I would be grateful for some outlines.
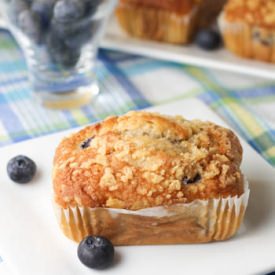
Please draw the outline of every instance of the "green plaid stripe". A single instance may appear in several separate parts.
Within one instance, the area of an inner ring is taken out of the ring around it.
[[[270,164],[275,165],[275,126],[254,113],[254,108],[261,104],[269,104],[273,102],[275,107],[275,82],[262,82],[241,87],[236,89],[227,87],[214,71],[205,70],[189,66],[184,66],[111,51],[100,51],[97,73],[102,92],[98,101],[93,103],[93,107],[87,106],[76,110],[66,111],[54,111],[46,110],[33,103],[31,94],[28,84],[26,66],[21,52],[12,37],[6,32],[0,32],[0,145],[11,143],[86,124],[113,114],[121,114],[133,109],[140,109],[150,106],[150,102],[146,99],[148,95],[142,84],[149,77],[155,75],[155,81],[151,81],[150,84],[159,87],[159,94],[154,96],[151,103],[160,104],[189,97],[197,97],[202,100],[212,108],[246,139]],[[161,81],[167,81],[176,74],[185,79],[183,83],[179,84],[173,79],[167,89],[162,88]],[[182,92],[174,93],[172,88],[181,85]],[[160,79],[159,74],[165,69],[165,79]],[[163,97],[164,93],[168,95]]]
[[[193,77],[200,80],[205,90],[198,96],[206,102],[230,124],[233,128],[237,129],[240,134],[261,154],[273,165],[275,165],[275,139],[274,130],[265,121],[261,119],[252,112],[249,106],[250,100],[246,101],[246,99],[239,96],[235,91],[229,90],[217,83],[217,81],[211,77],[211,75],[203,70],[192,67],[184,67],[185,72],[187,72]],[[275,93],[275,84],[271,82],[270,89]],[[263,92],[260,99],[265,97]],[[270,99],[270,95],[266,96]],[[258,100],[254,97],[254,101]],[[272,99],[273,95],[271,95]]]

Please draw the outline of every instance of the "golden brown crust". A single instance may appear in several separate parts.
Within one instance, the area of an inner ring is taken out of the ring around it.
[[[226,1],[227,0],[172,0],[168,1],[162,0],[120,0],[116,10],[116,16],[121,27],[129,34],[138,38],[162,41],[175,44],[185,44],[190,42],[196,29],[200,28],[204,28],[212,24],[221,10]]]
[[[201,0],[167,0],[120,0],[120,5],[131,4],[135,5],[138,7],[152,8],[161,9],[179,14],[185,14],[190,12],[200,1]]]
[[[239,168],[242,156],[242,149],[237,137],[229,130],[208,122],[194,121],[189,121],[179,117],[169,117],[147,112],[132,112],[120,117],[111,117],[100,123],[89,126],[77,133],[63,140],[57,149],[54,161],[53,181],[56,202],[63,207],[74,206],[119,208],[135,210],[150,207],[193,201],[197,199],[206,199],[239,195],[243,194],[243,179]],[[82,149],[81,144],[86,141],[87,148]],[[192,180],[197,182],[191,184]]]
[[[254,26],[269,28],[274,30],[275,26],[275,0],[229,0],[224,9],[226,20],[233,22],[237,21],[244,22]]]
[[[185,7],[183,10],[176,11],[170,11],[166,9],[162,9],[151,6],[147,6],[130,2],[120,2],[116,10],[116,16],[121,27],[130,35],[143,39],[147,39],[168,42],[168,43],[181,44],[187,43],[191,40],[195,26],[195,22],[197,11],[195,7],[189,9]]]

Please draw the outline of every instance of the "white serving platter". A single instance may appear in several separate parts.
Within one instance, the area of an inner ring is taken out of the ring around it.
[[[241,58],[234,55],[224,48],[213,51],[205,51],[192,44],[188,46],[166,44],[168,43],[162,43],[137,39],[129,36],[124,32],[122,31],[115,18],[113,17],[110,21],[104,38],[101,45],[104,48],[117,50],[167,61],[172,61],[178,63],[186,64],[215,69],[220,69],[226,71],[238,73],[275,80],[275,64],[274,64]]]
[[[246,75],[265,78],[269,80],[275,80],[275,64],[274,64],[241,58],[234,55],[224,48],[213,51],[205,51],[192,44],[188,46],[184,45],[173,45],[165,43],[162,43],[137,39],[129,36],[122,31],[114,17],[112,17],[109,23],[104,37],[101,43],[101,47],[103,48],[120,51],[166,61],[170,61],[182,64],[187,64],[202,67],[222,70],[230,72],[240,73]],[[2,19],[0,13],[0,27],[8,29],[8,27]]]
[[[263,274],[275,267],[275,170],[260,157],[249,145],[242,141],[244,151],[243,170],[251,185],[251,194],[248,208],[243,225],[238,234],[229,241],[205,244],[187,245],[141,246],[116,247],[118,258],[115,266],[105,271],[94,271],[83,266],[79,261],[76,255],[77,244],[66,238],[61,232],[55,218],[52,203],[51,173],[54,150],[61,139],[72,131],[67,131],[20,143],[6,147],[0,149],[0,207],[1,211],[0,220],[0,255],[12,270],[14,275],[84,275],[98,274],[127,275],[165,275],[169,274],[178,275],[189,274],[230,275],[234,274],[243,275]],[[220,124],[226,125],[221,119],[200,101],[192,99],[152,108],[151,110],[167,114],[180,114],[190,119],[195,118],[213,121]],[[9,159],[17,154],[24,154],[32,158],[37,164],[39,173],[32,183],[25,185],[19,185],[11,182],[6,173],[6,165]]]

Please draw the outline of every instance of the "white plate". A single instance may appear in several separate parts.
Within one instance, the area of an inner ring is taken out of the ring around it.
[[[101,44],[101,46],[105,48],[118,50],[159,59],[198,66],[225,70],[233,72],[262,77],[275,80],[275,65],[273,64],[240,58],[232,54],[227,50],[223,48],[223,49],[212,51],[213,52],[204,51],[193,45],[188,46],[174,45],[136,39],[128,36],[123,32],[116,22],[115,18],[111,18],[106,34]]]
[[[78,260],[76,254],[77,245],[63,236],[55,219],[51,202],[51,170],[53,154],[56,146],[65,134],[64,132],[2,148],[0,152],[1,159],[0,166],[0,253],[17,275],[88,275],[95,274],[130,275],[152,274],[164,275],[171,274],[175,275],[190,274],[230,275],[234,274],[243,275],[260,274],[275,267],[274,257],[275,253],[275,171],[243,141],[244,153],[243,169],[251,184],[251,195],[248,209],[242,229],[236,237],[228,241],[208,244],[157,246],[116,247],[120,259],[114,267],[103,272],[99,272],[87,269]],[[16,154],[26,154],[35,160],[39,168],[39,173],[34,182],[25,186],[12,183],[6,174],[6,162]],[[159,106],[152,109],[166,114],[180,114],[190,118],[201,118],[225,125],[211,110],[197,100],[186,100],[167,105]]]
[[[209,68],[217,69],[265,78],[275,80],[275,65],[264,62],[240,58],[232,54],[224,48],[210,52],[199,49],[197,46],[193,45],[188,46],[174,45],[136,39],[125,34],[118,25],[116,20],[113,16],[110,21],[104,38],[101,43],[101,48],[116,50],[163,60]],[[0,28],[9,28],[2,19],[0,14]]]

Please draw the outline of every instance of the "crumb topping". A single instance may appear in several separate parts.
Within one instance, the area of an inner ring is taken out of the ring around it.
[[[259,27],[273,28],[274,30],[275,24],[275,0],[229,0],[224,9],[226,18],[230,21],[240,20]]]
[[[196,120],[189,121],[181,117],[171,117],[145,112],[131,112],[121,117],[111,117],[100,123],[87,127],[79,132],[63,140],[56,150],[54,162],[53,180],[56,202],[63,206],[76,206],[122,208],[134,210],[161,205],[168,205],[202,199],[240,195],[243,191],[243,179],[239,168],[242,156],[242,148],[236,136],[229,130],[210,123]],[[85,148],[80,147],[85,143]]]

